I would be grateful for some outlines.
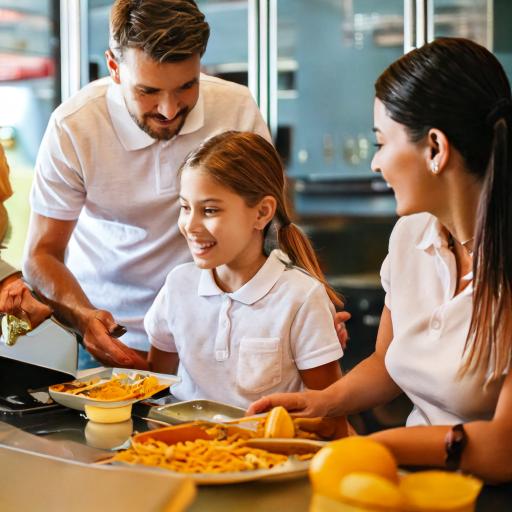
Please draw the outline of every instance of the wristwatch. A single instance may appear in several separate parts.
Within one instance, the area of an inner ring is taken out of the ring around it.
[[[448,470],[454,471],[459,469],[461,460],[462,453],[467,443],[467,436],[463,424],[457,424],[450,429],[446,435],[445,440],[445,450],[446,454],[445,461],[445,465]]]

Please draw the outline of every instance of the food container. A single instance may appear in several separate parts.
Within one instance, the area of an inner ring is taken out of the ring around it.
[[[404,497],[406,512],[474,512],[476,504],[476,500],[483,486],[483,482],[476,478],[463,474],[434,470],[406,474],[400,481],[400,490]]]
[[[44,321],[37,327],[25,335],[19,337],[13,346],[7,346],[3,340],[0,343],[0,357],[9,359],[45,368],[72,376],[76,374],[77,368],[78,346],[76,338],[74,334],[53,318]]]
[[[124,422],[131,418],[132,403],[118,407],[101,407],[85,404],[84,408],[87,418],[92,422],[108,424]]]
[[[84,431],[87,444],[95,448],[107,450],[118,449],[125,444],[129,440],[133,430],[133,422],[131,418],[123,422],[111,423],[100,423],[92,421],[88,421]]]
[[[78,394],[74,394],[64,391],[59,391],[59,386],[50,386],[49,391],[51,398],[60,404],[73,409],[84,411],[85,405],[90,405],[97,408],[101,407],[106,408],[121,408],[125,406],[129,406],[138,401],[147,398],[147,396],[122,400],[103,400],[92,398]],[[160,387],[153,392],[153,395],[167,388],[181,379],[173,375],[155,373],[146,371],[123,369],[116,368],[105,370],[98,374],[78,379],[79,382],[86,382],[91,380],[91,378],[98,378],[98,385],[105,383],[113,377],[121,374],[125,375],[130,379],[134,379],[136,375],[151,376],[156,378]]]
[[[35,411],[58,407],[40,388],[45,388],[52,384],[68,381],[75,376],[77,368],[77,343],[75,335],[53,319],[48,319],[26,335],[19,337],[13,346],[7,346],[2,338],[0,338],[0,412],[8,414],[23,414]]]
[[[153,407],[149,414],[150,418],[165,422],[171,424],[178,424],[200,420],[215,422],[223,422],[243,418],[246,410],[219,402],[207,400],[190,400],[166,405],[159,407]]]

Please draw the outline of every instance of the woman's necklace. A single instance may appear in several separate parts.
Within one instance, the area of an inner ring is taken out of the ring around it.
[[[468,240],[459,242],[455,239],[451,233],[449,235],[448,242],[448,246],[450,250],[454,249],[455,244],[456,240],[465,250],[470,257],[474,256],[473,255],[473,249],[468,248],[467,245],[474,241],[474,237],[472,237]]]

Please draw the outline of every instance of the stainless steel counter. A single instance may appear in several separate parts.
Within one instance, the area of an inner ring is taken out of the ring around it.
[[[210,487],[199,487],[196,499],[188,510],[192,512],[228,512],[232,511],[257,512],[267,512],[289,510],[296,512],[307,512],[311,495],[311,489],[307,478],[294,479],[296,480],[257,482]],[[96,447],[87,446],[88,440],[86,434],[87,420],[81,412],[59,408],[51,411],[27,414],[22,416],[12,415],[0,415],[0,421],[10,424],[49,442],[43,443],[46,450],[48,445],[55,444],[56,449],[66,444],[81,445],[85,450],[78,456],[89,457],[93,454],[102,452]],[[504,512],[512,509],[512,484],[496,487],[486,486],[480,496],[477,505],[477,512]],[[133,430],[142,431],[149,429],[148,423],[142,418],[147,416],[149,408],[138,404],[134,409],[133,422]],[[38,450],[37,443],[32,443],[33,449]]]

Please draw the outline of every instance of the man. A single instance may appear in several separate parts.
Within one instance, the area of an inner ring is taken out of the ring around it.
[[[117,0],[111,10],[111,44],[106,56],[110,77],[91,83],[56,109],[51,118],[38,155],[35,179],[31,197],[32,215],[27,244],[24,271],[29,281],[47,300],[61,319],[76,328],[83,336],[85,348],[96,358],[106,365],[145,368],[148,343],[143,327],[143,317],[173,266],[191,260],[186,243],[176,227],[179,210],[176,171],[186,154],[209,136],[229,129],[253,131],[270,138],[267,128],[247,88],[200,74],[200,58],[204,53],[209,35],[209,26],[193,0]],[[128,328],[122,343],[116,339],[118,322]]]

